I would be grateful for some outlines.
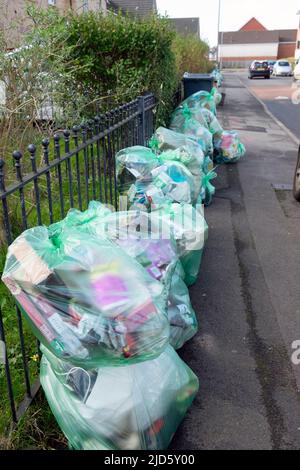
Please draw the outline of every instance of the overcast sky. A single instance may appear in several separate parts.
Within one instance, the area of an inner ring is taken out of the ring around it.
[[[228,31],[234,31],[240,29],[248,20],[254,16],[268,29],[296,29],[299,23],[299,17],[296,16],[297,11],[300,10],[300,0],[221,0],[221,30]],[[211,46],[216,45],[217,41],[218,6],[219,0],[157,0],[158,9],[161,14],[167,13],[169,17],[200,17],[201,36],[209,41]]]

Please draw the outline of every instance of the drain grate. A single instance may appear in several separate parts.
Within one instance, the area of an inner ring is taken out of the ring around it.
[[[293,190],[293,186],[290,184],[272,184],[272,188],[276,191],[291,191]]]
[[[254,126],[248,125],[250,126],[246,126],[243,128],[235,128],[236,130],[243,131],[254,132],[267,133],[267,129],[263,127],[258,126]]]
[[[232,88],[241,89],[246,87],[239,85],[238,85],[226,85],[225,88]]]

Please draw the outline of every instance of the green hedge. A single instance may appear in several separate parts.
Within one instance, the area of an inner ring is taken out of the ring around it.
[[[67,89],[71,95],[73,88],[82,93],[91,101],[96,97],[110,96],[114,103],[125,102],[146,91],[151,91],[156,95],[159,101],[158,120],[162,123],[169,113],[173,95],[178,85],[176,63],[172,47],[175,34],[169,27],[168,21],[155,16],[138,21],[126,16],[109,14],[105,17],[99,12],[90,12],[79,15],[70,13],[64,18],[36,10],[34,14],[35,24],[30,40],[35,41],[36,37],[46,42],[50,40],[56,50],[59,44],[55,44],[55,36],[58,43],[63,43],[66,53],[63,54],[63,62],[67,71],[72,71],[73,82],[68,82]]]
[[[194,72],[208,72],[213,68],[207,58],[209,47],[205,42],[193,36],[179,36],[170,26],[168,19],[154,16],[139,20],[126,16],[109,14],[105,16],[99,12],[90,12],[80,15],[69,12],[66,17],[62,17],[51,9],[47,11],[32,9],[31,14],[34,20],[34,28],[30,38],[31,42],[41,41],[47,48],[50,43],[54,52],[53,57],[57,62],[57,56],[62,56],[61,62],[65,67],[68,78],[65,89],[79,101],[83,95],[86,102],[99,98],[110,97],[112,103],[125,102],[146,91],[152,91],[157,97],[159,102],[158,115],[158,124],[166,123],[173,104],[172,98],[179,85],[179,81],[185,71]],[[59,52],[59,47],[63,48],[63,52]]]

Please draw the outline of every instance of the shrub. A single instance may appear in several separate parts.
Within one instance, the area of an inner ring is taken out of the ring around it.
[[[173,50],[176,61],[176,66],[180,80],[185,72],[196,73],[209,73],[214,69],[214,64],[208,60],[209,47],[206,42],[192,35],[182,36],[177,34],[173,43]]]
[[[30,38],[38,38],[42,42],[48,42],[50,37],[54,48],[61,44],[63,31],[63,42],[67,48],[62,62],[68,75],[72,74],[72,79],[67,88],[70,95],[74,93],[74,87],[77,95],[85,96],[87,102],[97,100],[101,105],[108,96],[114,104],[128,101],[147,91],[151,91],[156,95],[159,102],[158,117],[159,122],[163,122],[169,114],[173,95],[178,85],[175,60],[172,45],[175,35],[170,29],[167,20],[155,16],[139,21],[127,16],[109,14],[105,16],[99,12],[90,12],[79,15],[70,12],[66,18],[52,16],[50,20],[47,14],[40,11],[35,13],[35,26]]]

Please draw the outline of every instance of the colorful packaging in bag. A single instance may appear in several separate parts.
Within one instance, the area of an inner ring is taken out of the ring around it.
[[[209,135],[212,143],[213,142],[212,137],[217,138],[222,135],[223,130],[215,116],[209,111],[200,107],[196,109],[190,109],[186,103],[185,104],[177,108],[172,117],[171,124],[171,129],[182,133],[195,139],[200,145],[203,144],[203,140],[199,136],[199,132],[202,133],[204,128]],[[215,189],[211,181],[218,176],[212,169],[208,173],[206,170],[213,161],[209,158],[213,155],[209,152],[206,156],[211,160],[207,159],[204,165],[204,176],[202,182],[202,191],[200,196],[205,205],[208,206],[212,201],[213,196],[215,193]]]
[[[223,131],[220,137],[216,137],[214,140],[215,156],[214,158],[217,163],[232,163],[236,162],[242,158],[245,154],[246,150],[244,146],[241,142],[240,138],[237,132],[233,131]]]
[[[12,243],[8,250],[7,258],[2,279],[12,293],[39,340],[57,356],[69,360],[78,365],[83,365],[87,368],[97,365],[116,365],[141,361],[158,356],[169,342],[169,328],[166,309],[166,301],[162,284],[149,275],[136,261],[132,259],[120,248],[108,240],[94,237],[62,223],[49,228],[37,227],[26,231]]]
[[[77,229],[101,238],[106,237],[114,241],[132,258],[142,265],[151,276],[164,284],[168,316],[170,324],[170,344],[176,349],[182,347],[184,343],[194,336],[198,330],[196,316],[191,304],[188,290],[183,280],[185,275],[180,262],[178,258],[176,244],[172,238],[159,238],[159,224],[151,225],[150,215],[144,212],[114,212],[106,213],[106,208],[101,209],[102,204],[92,200],[88,210],[83,213],[76,210],[70,211],[65,220],[67,227],[74,223]],[[104,215],[99,217],[99,213]]]
[[[90,370],[79,368],[70,363],[58,359],[45,349],[41,363],[41,383],[52,411],[72,448],[78,450],[162,450],[167,448],[193,400],[198,390],[198,379],[185,363],[181,360],[170,345],[158,358],[138,364],[116,367],[97,368]]]
[[[164,159],[164,155],[157,156],[149,149],[145,149],[142,147],[133,147],[120,152],[116,155],[118,186],[121,194],[127,196],[129,206],[132,210],[143,206],[148,209],[153,205],[160,205],[169,202],[175,202],[196,203],[199,195],[195,190],[193,176],[185,165],[178,161],[172,161],[169,157]]]
[[[175,240],[177,253],[184,269],[184,279],[187,285],[193,284],[197,279],[200,267],[203,250],[208,236],[208,227],[204,217],[202,206],[197,206],[197,209],[188,204],[166,204],[149,213],[137,210],[133,211],[113,213],[104,219],[102,225],[96,221],[94,226],[90,225],[90,229],[100,236],[106,235],[110,240],[121,238],[140,238],[141,232],[153,239],[162,240]]]
[[[203,170],[205,157],[201,147],[195,140],[184,135],[162,127],[160,127],[155,132],[150,142],[151,148],[159,154],[161,160],[166,161],[170,160],[179,162],[186,166],[193,176],[194,182],[194,189],[196,194],[200,194],[202,187]]]
[[[162,165],[151,171],[152,178],[152,182],[147,189],[146,194],[150,204],[160,204],[164,202],[184,202],[189,204],[197,202],[198,192],[197,194],[194,188],[194,181],[193,176],[187,168],[187,167],[178,161],[174,161],[164,158],[164,154],[161,154],[161,161]],[[156,201],[153,197],[153,193],[156,189],[162,192],[164,196],[164,200]]]

